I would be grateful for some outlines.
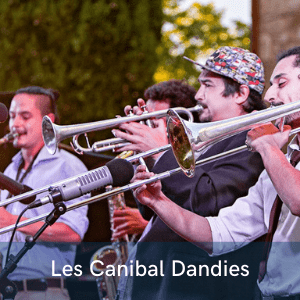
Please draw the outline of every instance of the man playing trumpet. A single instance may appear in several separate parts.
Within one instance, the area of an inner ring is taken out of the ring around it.
[[[150,112],[158,111],[176,107],[183,107],[187,108],[194,107],[197,103],[195,99],[196,90],[191,86],[180,80],[169,80],[151,86],[145,90],[144,95],[146,102],[142,99],[137,99],[138,106],[126,106],[124,110],[127,116],[131,110],[135,114],[139,115],[143,113],[142,107],[145,107]],[[135,151],[139,153],[166,145],[168,141],[166,129],[166,120],[163,118],[150,121],[153,122],[153,128],[141,123],[135,122],[122,124],[120,128],[127,131],[114,130],[115,135],[131,142],[131,144],[123,146],[117,149],[118,152],[127,151]],[[112,238],[114,240],[124,237],[126,235],[136,235],[140,236],[154,213],[149,210],[144,211],[145,206],[140,206],[141,214],[138,209],[129,207],[119,210],[114,210],[114,228]],[[146,159],[147,165],[153,165],[155,160],[161,154],[158,154]],[[194,121],[198,121],[198,115],[195,114]]]
[[[88,171],[79,159],[64,150],[59,151],[54,155],[50,155],[44,146],[42,135],[42,120],[44,115],[48,115],[53,122],[57,118],[56,107],[56,101],[59,95],[50,89],[45,89],[41,87],[32,86],[17,90],[12,100],[9,111],[9,123],[10,131],[18,133],[13,142],[13,146],[21,150],[13,158],[11,163],[5,170],[4,174],[34,189],[45,186],[58,181]],[[38,242],[20,261],[17,268],[9,275],[9,279],[14,281],[19,291],[15,299],[69,299],[64,280],[62,275],[53,278],[53,272],[61,274],[65,265],[74,265],[76,245],[70,243],[77,243],[81,241],[88,227],[87,207],[82,207],[75,210],[68,212],[61,216],[56,223],[48,227],[40,237]],[[26,206],[19,202],[14,202],[5,208],[1,206],[0,228],[15,224],[18,216]],[[26,236],[35,234],[45,222],[41,221],[18,229],[16,233],[16,239],[11,248],[11,254],[16,255],[23,246]],[[21,221],[46,213],[50,213],[54,208],[51,203],[43,206],[26,211]],[[4,241],[2,236],[0,251],[5,255],[9,238]],[[7,191],[1,191],[1,202],[9,196]],[[53,270],[53,260],[55,264],[55,270]]]

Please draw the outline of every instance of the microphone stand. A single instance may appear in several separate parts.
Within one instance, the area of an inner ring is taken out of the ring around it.
[[[45,222],[42,226],[34,236],[27,236],[25,244],[21,250],[19,251],[17,255],[10,255],[8,262],[5,267],[0,274],[0,292],[3,296],[2,300],[13,300],[17,292],[17,288],[15,284],[6,277],[14,271],[17,266],[17,264],[20,260],[27,252],[29,250],[35,245],[36,241],[40,235],[44,232],[47,227],[53,225],[57,220],[60,216],[66,212],[66,208],[65,204],[61,201],[55,201],[55,207],[51,213],[46,217]],[[59,197],[59,195],[56,196]]]

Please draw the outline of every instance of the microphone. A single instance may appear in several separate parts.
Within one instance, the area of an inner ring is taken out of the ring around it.
[[[8,110],[6,106],[2,103],[0,103],[0,123],[5,122],[7,120],[8,116]]]
[[[24,185],[14,180],[0,172],[0,189],[3,189],[9,191],[13,196],[18,195],[32,190],[32,188],[31,188],[26,185]],[[35,200],[36,196],[34,195],[20,201],[21,202],[24,204],[29,204]]]
[[[55,203],[59,201],[67,201],[76,198],[105,186],[110,185],[115,187],[124,185],[129,183],[132,178],[134,174],[134,170],[132,164],[126,160],[122,159],[113,159],[104,166],[90,171],[83,174],[74,179],[67,179],[52,190],[49,195],[46,196],[31,203],[28,207],[29,209],[43,205],[49,203]],[[59,200],[55,200],[58,196]]]

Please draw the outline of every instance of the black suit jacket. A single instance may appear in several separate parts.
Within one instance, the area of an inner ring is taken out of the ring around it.
[[[235,252],[214,258],[208,256],[206,252],[186,241],[169,228],[160,218],[154,215],[151,229],[137,245],[136,261],[147,266],[154,265],[158,266],[161,260],[164,262],[164,276],[147,276],[135,277],[133,281],[132,299],[171,299],[207,299],[211,300],[220,299],[251,299],[256,280],[262,245],[253,243],[246,247]],[[221,208],[232,205],[236,199],[247,194],[249,188],[254,185],[263,169],[262,161],[259,154],[247,151],[196,167],[196,175],[192,178],[188,178],[182,172],[162,180],[162,188],[165,195],[179,205],[202,216],[216,216]],[[174,260],[181,260],[186,267],[190,265],[207,265],[209,268],[220,263],[224,264],[229,266],[236,265],[240,267],[248,264],[250,275],[246,277],[240,276],[189,276],[185,273],[181,276],[173,276],[172,271]],[[246,133],[244,132],[215,144],[197,159],[199,160],[240,146],[245,143]],[[152,171],[158,173],[179,167],[172,152],[168,151],[160,159]],[[142,215],[149,214],[149,208],[142,207]]]

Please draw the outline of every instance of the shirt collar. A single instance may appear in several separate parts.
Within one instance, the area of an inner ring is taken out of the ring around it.
[[[35,160],[33,164],[33,167],[37,165],[39,162],[44,161],[49,161],[55,159],[57,159],[59,155],[59,151],[58,149],[54,155],[51,155],[48,151],[45,146],[40,150],[40,152]],[[22,160],[22,155],[20,150],[12,159],[12,163],[14,164],[14,168],[17,170]]]

